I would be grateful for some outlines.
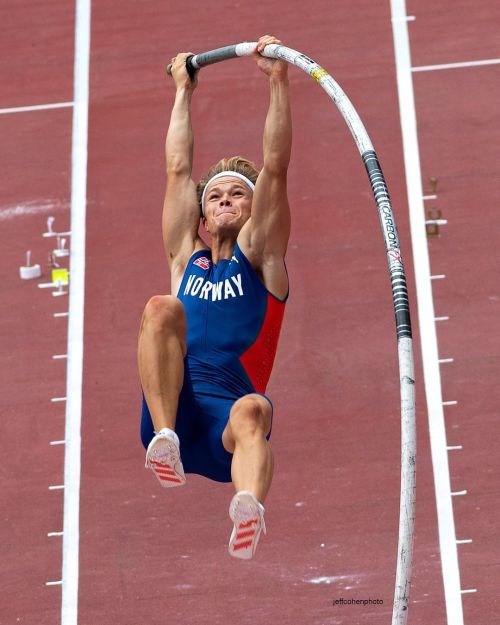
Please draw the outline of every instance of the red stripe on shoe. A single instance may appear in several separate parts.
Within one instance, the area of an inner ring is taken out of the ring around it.
[[[166,469],[154,468],[154,471],[159,474],[172,475],[177,475],[175,471],[169,468],[170,469]]]
[[[251,519],[251,520],[244,522],[240,523],[238,527],[240,529],[242,529],[247,528],[252,526],[252,524],[257,524],[259,520],[255,519]]]
[[[233,551],[234,551],[246,548],[251,546],[252,544],[252,540],[237,544],[236,543],[233,547]]]
[[[237,533],[236,539],[244,538],[249,536],[253,536],[255,534],[256,530],[254,529],[248,529],[250,530],[242,531],[241,533],[241,531]]]
[[[171,468],[171,465],[166,463],[164,463],[157,461],[153,460],[149,460],[149,463],[152,465],[164,468],[164,467],[169,468]]]
[[[181,482],[181,479],[179,478],[174,478],[161,475],[158,475],[159,479],[163,481],[167,481],[179,483]]]

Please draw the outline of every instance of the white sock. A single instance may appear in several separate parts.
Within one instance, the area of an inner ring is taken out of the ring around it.
[[[169,428],[165,427],[166,428],[162,428],[159,432],[156,432],[156,434],[166,436],[171,439],[178,445],[179,445],[179,439],[175,431]]]
[[[265,510],[264,506],[260,503],[254,495],[249,491],[240,491],[235,495],[247,494],[245,495],[250,495],[257,505],[260,511],[264,514]]]

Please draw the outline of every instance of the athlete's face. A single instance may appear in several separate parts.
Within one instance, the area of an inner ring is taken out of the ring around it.
[[[205,199],[204,214],[204,225],[211,234],[221,230],[233,229],[238,232],[250,216],[253,193],[245,183],[236,177],[227,176],[215,180],[208,188]]]

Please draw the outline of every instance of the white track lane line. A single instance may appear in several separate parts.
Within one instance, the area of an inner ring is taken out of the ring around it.
[[[465,62],[461,62],[445,64],[412,67],[411,70],[413,72],[417,72],[430,71],[451,69],[473,67],[500,64],[500,59],[487,59],[489,60],[484,60]]]
[[[79,523],[80,501],[82,385],[83,367],[83,348],[86,205],[88,125],[91,0],[76,0],[74,71],[74,92],[71,185],[71,222],[72,242],[70,256],[71,273],[68,324],[67,402],[66,407],[64,482],[64,503],[61,625],[77,625],[78,614],[79,558]]]
[[[74,102],[62,102],[60,103],[56,103],[41,105],[37,105],[18,107],[0,109],[0,114],[7,114],[36,111],[54,109],[73,107]]]
[[[429,258],[425,227],[425,213],[422,195],[422,185],[415,105],[411,69],[411,56],[405,4],[405,0],[391,0],[392,23],[396,61],[398,90],[409,207],[412,244],[414,261],[423,366],[437,507],[438,527],[447,618],[448,625],[463,625],[463,616],[458,559],[452,502],[440,374]]]

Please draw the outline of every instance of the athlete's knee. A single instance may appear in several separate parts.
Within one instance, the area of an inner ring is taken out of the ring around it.
[[[234,404],[230,414],[230,422],[233,435],[236,440],[248,437],[265,436],[269,433],[271,427],[272,415],[272,409],[270,403],[262,396],[255,394],[250,394],[239,399]]]
[[[171,330],[181,334],[185,333],[186,323],[186,318],[184,308],[182,302],[174,296],[170,295],[162,296],[158,295],[152,297],[146,305],[143,316],[142,327],[146,324],[150,325],[154,330],[159,331]]]

